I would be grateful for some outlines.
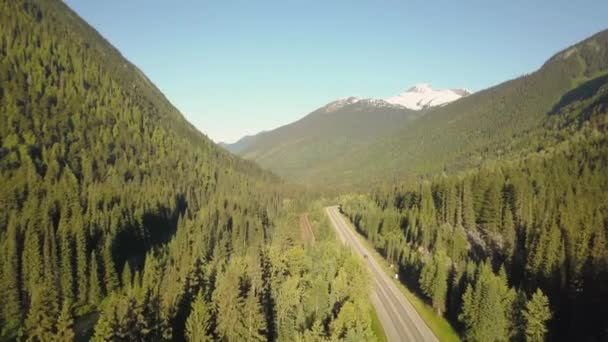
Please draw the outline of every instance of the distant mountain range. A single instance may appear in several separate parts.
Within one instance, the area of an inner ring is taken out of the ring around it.
[[[553,56],[538,71],[473,94],[465,89],[435,90],[427,84],[417,85],[396,96],[383,99],[364,99],[353,97],[337,100],[319,109],[294,123],[223,146],[248,159],[254,160],[263,166],[290,180],[309,184],[345,186],[390,178],[458,170],[478,165],[487,160],[546,148],[562,137],[566,129],[574,129],[601,109],[580,112],[579,106],[586,105],[586,101],[599,101],[596,106],[606,101],[602,92],[606,90],[606,76],[608,72],[608,31],[603,31]]]
[[[244,137],[232,144],[220,143],[225,149],[257,162],[284,177],[297,180],[318,164],[327,162],[362,147],[407,125],[423,115],[431,108],[441,106],[471,94],[465,89],[434,90],[429,84],[419,84],[396,96],[385,99],[350,97],[336,100],[314,111],[296,122],[266,132]]]
[[[263,166],[289,179],[298,179],[304,176],[309,169],[313,169],[317,165],[329,162],[345,153],[351,153],[356,149],[372,142],[408,124],[424,114],[424,111],[414,111],[399,105],[394,105],[380,99],[362,99],[354,97],[350,97],[332,102],[316,110],[297,121],[273,130],[245,137],[233,144],[220,144],[225,148],[248,159],[254,160]]]

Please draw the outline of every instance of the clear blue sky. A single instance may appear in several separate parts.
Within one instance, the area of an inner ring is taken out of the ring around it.
[[[387,97],[398,93],[416,83],[431,83],[435,88],[464,87],[476,91],[535,70],[554,53],[608,26],[608,0],[586,1],[559,0],[531,1],[451,1],[343,0],[212,1],[124,0],[66,0],[68,4],[113,44],[132,62],[142,69],[190,121],[216,141],[233,141],[244,135],[273,128],[292,121],[337,98],[353,95],[368,97]]]

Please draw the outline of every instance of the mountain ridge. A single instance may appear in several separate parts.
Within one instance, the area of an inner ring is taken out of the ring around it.
[[[413,86],[396,96],[385,98],[369,98],[354,96],[350,96],[334,100],[318,108],[301,118],[295,121],[270,130],[263,131],[253,134],[244,136],[233,143],[223,142],[217,143],[222,147],[233,153],[239,154],[255,143],[260,136],[264,136],[269,132],[280,130],[303,119],[308,115],[329,114],[346,106],[350,106],[358,103],[371,109],[374,107],[379,108],[396,108],[420,111],[425,111],[436,107],[443,106],[449,103],[471,94],[471,92],[465,88],[459,88],[436,90],[432,88],[429,84],[424,83]]]
[[[269,131],[246,137],[233,144],[221,144],[224,148],[245,158],[256,161],[262,166],[271,169],[279,175],[291,179],[299,177],[302,170],[320,163],[324,163],[344,153],[348,153],[358,146],[364,145],[391,131],[408,124],[424,114],[424,111],[413,111],[401,106],[392,105],[382,100],[349,97],[343,99],[339,99],[319,108],[296,121]]]
[[[604,30],[552,56],[536,71],[502,83],[475,93],[460,100],[435,109],[393,135],[387,136],[349,156],[344,156],[319,170],[309,174],[308,181],[330,175],[348,173],[361,182],[368,182],[370,178],[363,176],[372,173],[375,177],[421,175],[443,172],[453,172],[477,166],[490,159],[507,154],[514,154],[548,148],[557,139],[563,139],[565,127],[555,127],[561,116],[553,114],[555,107],[567,94],[588,86],[584,84],[608,73],[608,30]],[[327,181],[342,181],[337,177],[327,177]],[[596,86],[594,91],[601,91],[602,87]],[[569,116],[581,114],[575,110]],[[372,165],[382,165],[381,169]],[[577,101],[576,97],[568,101]]]
[[[564,105],[579,99],[564,97],[578,87],[589,87],[585,83],[607,73],[608,65],[608,31],[602,31],[553,55],[536,71],[501,83],[446,104],[414,112],[413,119],[398,127],[402,123],[393,123],[393,127],[365,143],[344,150],[334,158],[323,163],[307,164],[291,172],[281,173],[281,157],[275,160],[266,158],[268,153],[272,154],[281,144],[280,140],[264,145],[254,143],[239,154],[277,172],[292,181],[321,185],[334,184],[338,186],[367,183],[372,179],[421,175],[439,172],[453,172],[480,165],[487,160],[507,154],[524,153],[549,146],[561,135],[562,128],[553,128],[560,116],[551,114],[560,101]],[[362,100],[352,97],[329,103],[332,107],[353,108]],[[417,87],[409,88],[410,93],[428,91],[432,87],[424,85]],[[298,151],[291,151],[297,155],[289,155],[293,165],[298,165]],[[455,89],[451,91],[467,93],[465,89]],[[370,121],[361,121],[358,125],[365,126]],[[344,116],[345,120],[357,120],[357,118]],[[540,138],[550,132],[550,139]],[[360,130],[352,121],[349,126]]]

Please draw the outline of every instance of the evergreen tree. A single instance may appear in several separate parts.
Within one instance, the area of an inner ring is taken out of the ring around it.
[[[74,303],[74,297],[73,280],[72,253],[72,248],[69,236],[67,230],[62,229],[60,230],[61,244],[61,276],[60,280],[61,288],[61,294],[64,302]]]
[[[53,340],[60,342],[70,342],[74,340],[75,335],[73,329],[73,319],[71,311],[71,303],[68,301],[64,301],[61,312],[58,318],[56,330],[56,334]]]
[[[484,195],[479,218],[481,223],[488,229],[492,231],[498,230],[498,225],[500,224],[501,210],[501,198],[500,183],[494,178],[492,178],[492,181],[489,186]]]
[[[473,195],[471,188],[471,184],[469,180],[465,179],[462,184],[462,213],[463,217],[462,219],[464,227],[470,230],[476,228],[476,220],[474,204]]]
[[[500,341],[509,335],[509,327],[512,326],[511,321],[511,309],[515,293],[511,290],[509,291],[506,283],[499,277],[493,274],[489,265],[484,263],[481,266],[475,281],[473,285],[468,286],[463,296],[462,312],[459,317],[465,328],[465,338],[470,341]]]
[[[504,253],[506,257],[508,262],[510,263],[512,258],[515,251],[516,237],[515,225],[512,212],[509,205],[505,205],[503,209],[502,230],[502,234],[504,238]]]
[[[547,330],[547,323],[551,317],[551,312],[549,306],[549,300],[540,289],[537,289],[530,300],[527,303],[523,315],[525,323],[525,331],[526,341],[535,342],[544,341]]]
[[[217,286],[213,294],[213,300],[217,309],[217,324],[216,331],[220,338],[224,338],[230,340],[242,340],[247,336],[247,331],[244,326],[242,311],[243,300],[240,294],[240,277],[237,262],[232,261],[225,272],[217,278]]]
[[[42,281],[43,267],[40,252],[40,247],[38,235],[35,230],[29,229],[26,233],[24,249],[22,253],[22,269],[23,281],[28,293],[33,294],[34,290]]]
[[[249,294],[244,301],[242,311],[242,317],[245,330],[246,328],[247,334],[244,340],[251,341],[262,341],[266,340],[265,335],[266,327],[267,327],[264,315],[258,298],[251,288]]]
[[[102,313],[95,327],[94,335],[92,340],[95,342],[105,342],[116,341],[118,338],[118,322],[117,313],[114,305],[108,305],[109,311],[105,310]]]
[[[25,341],[51,341],[53,334],[53,329],[55,325],[57,310],[57,303],[53,302],[52,298],[49,294],[49,290],[46,286],[40,285],[35,287],[32,296],[29,311],[24,323],[24,328],[21,334]]]
[[[111,242],[107,237],[104,245],[103,254],[103,262],[105,286],[105,293],[109,294],[113,292],[118,288],[119,284],[118,277],[116,271],[115,265],[113,260]]]
[[[447,271],[445,254],[441,251],[438,255],[434,256],[432,260],[428,261],[423,267],[419,281],[421,289],[431,299],[433,307],[437,312],[438,314],[442,314],[445,308],[448,287],[447,286],[447,277],[448,273]]]
[[[85,228],[80,220],[74,220],[73,223],[74,229],[76,233],[76,251],[77,279],[78,289],[77,287],[78,295],[78,299],[79,303],[83,304],[87,302],[88,291],[87,255],[87,250],[86,233]],[[80,218],[80,215],[75,216]]]
[[[131,269],[128,261],[126,262],[125,262],[121,276],[121,279],[123,288],[127,289],[131,287],[132,286],[133,278]]]
[[[14,217],[12,217],[7,228],[6,236],[7,236],[1,249],[0,258],[1,271],[0,286],[0,297],[2,301],[0,312],[4,326],[11,328],[16,328],[21,321],[22,316],[21,312],[20,295],[18,279],[19,271],[18,250],[17,231]]]
[[[522,290],[518,290],[517,294],[513,303],[512,315],[511,320],[513,325],[510,327],[511,335],[509,336],[511,340],[518,341],[525,341],[525,320],[523,314],[527,301],[526,293]]]
[[[200,290],[192,304],[191,311],[186,322],[186,331],[185,335],[187,340],[191,342],[202,342],[213,341],[213,337],[211,333],[212,328],[211,323],[211,314],[209,306],[205,301],[203,292]]]
[[[374,341],[374,337],[372,334],[369,322],[370,321],[362,320],[358,312],[362,309],[352,302],[346,302],[340,311],[337,317],[331,326],[331,339],[335,341],[339,340],[352,341]]]
[[[89,287],[88,296],[88,303],[93,305],[97,305],[100,301],[102,297],[102,295],[99,278],[98,272],[98,268],[97,259],[94,250],[91,254],[91,258],[89,270],[90,276],[88,283]]]

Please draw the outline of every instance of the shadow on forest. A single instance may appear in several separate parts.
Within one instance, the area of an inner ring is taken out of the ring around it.
[[[168,242],[173,237],[177,230],[178,222],[179,217],[183,215],[188,207],[184,194],[178,194],[175,198],[175,202],[174,209],[159,205],[153,210],[146,211],[142,216],[141,223],[135,222],[130,222],[122,227],[113,242],[112,251],[114,262],[119,273],[127,260],[133,272],[141,270],[144,263],[146,254],[152,249]],[[94,311],[75,319],[74,324],[76,335],[75,339],[78,341],[86,341],[90,339],[93,333],[94,327],[99,317],[99,311]],[[99,235],[96,240],[99,241]]]
[[[608,75],[603,75],[584,82],[575,88],[563,95],[557,104],[553,107],[549,113],[550,116],[556,116],[564,113],[561,112],[574,102],[583,102],[595,97],[602,87],[608,84]],[[597,110],[596,106],[598,105],[603,106],[604,111],[608,108],[608,104],[606,100],[606,95],[599,97],[599,100],[598,100],[584,106],[584,107],[577,111],[579,117],[571,119],[578,119],[579,122],[583,122],[591,118],[593,112]]]
[[[178,194],[175,199],[175,203],[174,208],[170,208],[160,205],[151,210],[147,210],[143,215],[140,222],[131,222],[122,228],[114,241],[113,250],[114,260],[118,269],[122,269],[125,261],[129,261],[130,265],[134,271],[141,269],[146,255],[150,250],[166,243],[173,237],[177,229],[179,217],[183,215],[187,208],[187,203],[183,194]]]

